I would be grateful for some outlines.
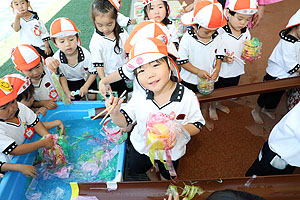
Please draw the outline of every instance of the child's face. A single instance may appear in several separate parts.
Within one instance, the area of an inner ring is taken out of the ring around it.
[[[137,68],[137,78],[140,83],[143,87],[152,91],[155,93],[161,92],[165,91],[167,84],[171,81],[170,78],[170,71],[169,67],[167,63],[164,59],[159,59],[157,60],[147,64],[142,65],[141,67]]]
[[[37,66],[31,69],[26,71],[21,71],[34,82],[38,81],[40,80],[44,70],[43,69],[43,65],[41,61]]]
[[[27,99],[21,99],[23,100],[19,101],[29,108],[31,107],[34,101],[34,98],[32,94],[31,97]]]
[[[78,41],[76,35],[72,35],[68,36],[60,38],[55,38],[55,46],[61,50],[66,56],[71,56],[75,54],[77,49]]]
[[[235,31],[239,31],[248,25],[248,24],[252,17],[252,15],[241,14],[236,12],[234,16],[230,14],[227,15],[229,19],[228,23],[230,27],[231,28],[235,30]]]
[[[13,8],[17,10],[19,13],[23,14],[27,12],[28,12],[28,6],[29,6],[27,1],[23,0],[13,0],[12,3]]]
[[[105,35],[107,37],[112,35],[110,34],[113,34],[114,27],[115,29],[116,20],[112,18],[110,12],[106,13],[98,13],[97,17],[96,15],[94,23],[97,29]]]
[[[13,100],[4,105],[0,106],[0,119],[5,121],[6,120],[12,119],[14,118],[16,113],[18,109],[17,101],[15,100]]]
[[[147,5],[146,10],[147,14],[149,19],[152,19],[158,22],[159,22],[163,21],[167,14],[165,5],[164,4],[162,0],[157,0]]]
[[[198,28],[198,25],[193,25],[193,27],[196,33],[198,39],[210,39],[214,32],[215,34],[216,30],[213,30],[207,29],[203,27]]]

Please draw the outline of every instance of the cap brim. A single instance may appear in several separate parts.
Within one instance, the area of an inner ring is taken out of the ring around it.
[[[168,45],[167,44],[167,49],[168,53],[172,55],[178,59],[179,59],[179,54],[174,43],[170,41]]]
[[[1,97],[0,106],[2,106],[17,98],[17,93],[18,92],[14,91],[4,97],[2,99]]]
[[[17,69],[22,71],[26,71],[30,70],[38,65],[41,61],[41,57],[40,55],[39,59],[37,59],[29,64],[25,63],[22,65],[16,66]]]
[[[193,19],[194,19],[194,10],[191,11],[181,16],[180,20],[183,25],[188,26],[192,25],[197,24]]]
[[[56,38],[60,38],[72,35],[74,35],[78,34],[78,32],[73,30],[69,30],[71,31],[66,31],[60,32],[56,34],[52,35],[50,35],[51,39],[52,37]]]
[[[148,53],[143,53],[135,56],[127,62],[126,66],[128,71],[131,72],[137,68],[145,64],[147,64],[151,62],[159,59],[163,57],[168,56],[161,53],[156,52],[150,53],[152,52],[146,52]]]

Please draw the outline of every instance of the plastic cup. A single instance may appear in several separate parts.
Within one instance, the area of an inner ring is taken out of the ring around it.
[[[213,92],[214,88],[214,81],[210,79],[203,78],[199,78],[197,87],[200,94],[205,95],[207,95]]]

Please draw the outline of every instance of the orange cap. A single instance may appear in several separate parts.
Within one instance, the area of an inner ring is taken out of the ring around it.
[[[63,18],[58,18],[53,21],[50,27],[50,37],[56,37],[60,38],[61,37],[65,37],[70,35],[74,35],[78,33],[79,32],[74,22],[71,20],[67,18],[61,17]]]
[[[31,82],[31,80],[27,77],[22,76],[24,75],[18,74],[10,74],[6,75],[1,79],[9,83],[13,88],[13,89],[17,94],[18,95],[22,93],[30,86]]]
[[[12,61],[15,65],[17,69],[23,71],[27,71],[33,68],[39,64],[41,60],[41,56],[40,55],[36,50],[35,48],[30,45],[26,44],[21,44],[12,50],[11,57]]]
[[[2,106],[13,100],[17,98],[17,94],[13,89],[11,85],[7,82],[3,80],[0,80],[0,106]]]

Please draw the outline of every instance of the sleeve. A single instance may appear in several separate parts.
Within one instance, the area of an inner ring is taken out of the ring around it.
[[[123,14],[119,12],[118,15],[117,20],[118,24],[122,27],[126,27],[130,25],[130,21],[131,22],[129,17],[124,16]]]
[[[89,74],[97,74],[96,68],[93,66],[92,61],[91,54],[86,48],[85,51],[85,66],[88,66],[88,70]]]
[[[2,172],[2,169],[1,171],[3,164],[6,163],[0,160],[0,172]]]
[[[216,55],[216,58],[219,59],[223,60],[225,56],[226,52],[225,46],[222,38],[224,37],[220,34],[216,37],[219,37],[218,41],[219,40],[218,42],[217,40],[218,44]]]
[[[138,103],[138,98],[135,96],[139,94],[134,94],[136,95],[132,95],[132,97],[128,103],[123,105],[122,106],[120,111],[124,116],[127,122],[127,126],[128,125],[136,121],[135,108]]]
[[[3,130],[0,130],[0,134],[1,138],[0,143],[0,149],[1,153],[5,154],[3,155],[7,155],[9,154],[18,146],[15,140],[10,137],[7,136]]]
[[[92,65],[95,67],[104,67],[104,60],[102,56],[102,46],[99,41],[98,43],[96,40],[95,35],[93,35],[92,39],[91,39],[89,47],[91,55]]]
[[[118,69],[119,74],[123,80],[133,80],[134,78],[134,74],[133,72],[129,72],[127,69],[126,64],[125,64],[120,67]]]
[[[36,125],[39,121],[39,119],[37,115],[29,108],[23,104],[19,102],[18,101],[18,106],[20,110],[20,116],[24,116],[25,120],[24,121],[28,126],[32,126],[32,127]]]
[[[188,123],[192,124],[198,128],[200,130],[202,130],[202,128],[205,124],[205,121],[203,116],[201,112],[200,105],[197,97],[193,92],[192,96],[190,96],[191,101],[189,111],[188,119]]]
[[[174,22],[171,23],[173,24],[168,25],[169,32],[171,36],[171,41],[174,43],[179,43],[178,32],[177,28]]]
[[[180,66],[180,64],[184,64],[188,62],[189,62],[189,45],[188,36],[189,38],[187,31],[182,38],[179,44],[179,48],[178,53],[180,58],[177,62]]]
[[[297,59],[299,55],[299,50],[296,46],[295,43],[287,42],[284,41],[284,42],[281,47],[282,47],[281,53],[282,55],[282,62],[284,70],[285,71],[291,75],[292,75],[297,72],[297,71],[300,67],[300,64],[298,60]],[[288,44],[288,46],[286,46],[283,44]]]
[[[39,21],[41,29],[41,37],[43,41],[44,42],[50,40],[50,36],[45,25],[44,24],[40,19]]]

